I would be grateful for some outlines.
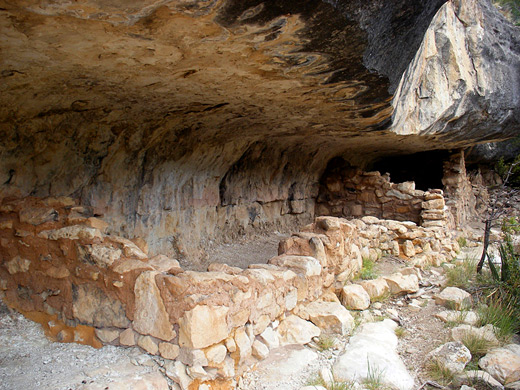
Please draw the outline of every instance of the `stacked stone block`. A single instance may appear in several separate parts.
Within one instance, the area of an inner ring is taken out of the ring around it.
[[[409,259],[411,264],[436,264],[442,259],[452,257],[454,248],[445,229],[438,227],[421,227],[412,222],[401,222],[370,217],[354,220],[331,217],[318,217],[314,222],[280,243],[279,255],[269,260],[267,264],[253,264],[246,270],[223,264],[211,264],[206,273],[183,270],[177,261],[162,255],[149,257],[141,240],[131,240],[105,234],[107,224],[91,215],[87,207],[79,206],[72,198],[46,199],[27,198],[23,200],[4,200],[0,207],[0,285],[3,299],[10,305],[22,311],[43,313],[44,319],[63,324],[59,340],[83,342],[97,346],[105,344],[128,346],[136,345],[152,355],[158,355],[167,360],[165,372],[184,389],[193,381],[228,380],[243,372],[277,346],[292,343],[307,343],[324,329],[331,328],[344,333],[349,331],[353,322],[348,312],[339,302],[343,287],[361,269],[363,256],[378,259],[384,252]]]

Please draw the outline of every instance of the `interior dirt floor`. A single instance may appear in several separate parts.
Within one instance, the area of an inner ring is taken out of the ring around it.
[[[207,258],[199,264],[195,265],[186,265],[187,268],[196,271],[206,271],[209,264],[214,263],[223,263],[240,268],[245,269],[251,264],[266,264],[270,258],[278,255],[278,246],[280,241],[290,235],[277,232],[267,235],[258,236],[252,239],[245,239],[226,244],[214,245],[207,250]]]

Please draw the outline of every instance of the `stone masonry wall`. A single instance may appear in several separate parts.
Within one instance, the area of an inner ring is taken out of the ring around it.
[[[411,221],[425,227],[446,227],[451,215],[446,206],[442,190],[421,191],[415,189],[415,183],[410,181],[396,184],[391,182],[389,175],[382,175],[378,172],[364,172],[357,168],[347,168],[337,172],[333,172],[322,179],[322,183],[316,205],[316,215],[328,215],[349,218],[358,218],[364,216],[372,216],[380,218],[402,221]],[[459,194],[455,193],[454,198],[459,199]]]
[[[22,200],[3,200],[0,207],[0,291],[7,304],[33,317],[44,318],[47,326],[61,330],[55,333],[58,340],[82,342],[96,346],[106,344],[126,346],[137,345],[147,352],[164,358],[166,373],[185,390],[193,381],[231,380],[279,345],[295,343],[305,344],[324,330],[347,332],[353,325],[350,314],[339,302],[343,287],[361,269],[363,257],[379,258],[384,252],[407,259],[413,265],[437,264],[454,256],[457,246],[442,226],[421,227],[412,222],[400,222],[369,217],[353,220],[331,217],[318,217],[314,222],[280,243],[278,256],[270,259],[267,264],[254,264],[245,269],[222,264],[211,264],[206,272],[184,271],[176,260],[160,255],[149,258],[144,243],[105,234],[107,223],[90,216],[88,208],[79,205],[71,198],[26,198]],[[440,194],[425,193],[426,202],[440,201]],[[327,312],[332,310],[339,324],[332,323]]]
[[[422,209],[421,204],[424,200],[424,191],[416,190],[414,182],[406,182],[397,184],[391,183],[389,175],[382,175],[378,172],[364,172],[357,168],[347,168],[337,172],[332,172],[323,178],[316,204],[316,215],[329,215],[350,218],[356,218],[368,215],[380,218],[419,223]]]

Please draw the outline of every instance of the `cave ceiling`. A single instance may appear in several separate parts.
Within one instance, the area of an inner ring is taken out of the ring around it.
[[[195,142],[220,143],[236,137],[254,140],[267,137],[283,142],[341,142],[346,139],[360,147],[365,143],[370,150],[379,147],[377,143],[365,142],[388,128],[392,112],[391,99],[401,76],[416,52],[429,22],[444,1],[264,1],[82,1],[1,1],[2,44],[0,117],[5,131],[15,125],[19,134],[32,134],[34,127],[61,128],[71,121],[107,125],[115,134],[123,128],[144,127],[146,133],[162,127],[179,134],[197,134]]]

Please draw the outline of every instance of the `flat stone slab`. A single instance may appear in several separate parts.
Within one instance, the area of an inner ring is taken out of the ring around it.
[[[262,383],[267,383],[271,384],[285,382],[291,377],[297,375],[301,375],[309,365],[318,359],[318,354],[311,350],[300,345],[294,345],[294,344],[272,350],[267,358],[259,363],[255,373],[261,379]]]
[[[339,356],[333,367],[333,373],[335,381],[356,381],[361,382],[372,375],[379,376],[383,384],[401,390],[411,390],[414,385],[414,380],[408,372],[405,366],[396,351],[398,340],[395,334],[395,329],[397,325],[394,321],[386,319],[384,321],[364,324],[354,336],[352,337],[343,354]]]

